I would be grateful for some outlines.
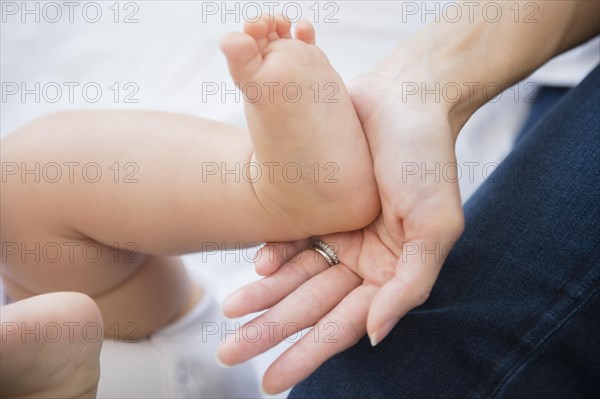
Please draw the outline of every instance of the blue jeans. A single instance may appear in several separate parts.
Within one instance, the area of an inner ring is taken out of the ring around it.
[[[464,234],[450,254],[428,301],[404,317],[386,339],[373,349],[365,337],[352,348],[332,358],[292,391],[290,398],[471,398],[576,398],[599,397],[600,386],[600,69],[596,68],[580,85],[564,96],[546,117],[520,138],[514,150],[465,205],[466,228]]]

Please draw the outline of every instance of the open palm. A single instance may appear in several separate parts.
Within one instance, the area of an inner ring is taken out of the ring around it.
[[[279,392],[303,380],[327,359],[355,344],[366,332],[366,321],[370,303],[380,288],[393,276],[400,254],[393,252],[384,242],[387,236],[381,217],[371,225],[358,231],[328,235],[321,238],[335,248],[341,260],[340,264],[330,267],[324,259],[308,248],[311,244],[308,240],[287,244],[270,244],[262,248],[259,256],[271,261],[267,265],[272,268],[275,262],[282,264],[275,273],[235,292],[225,301],[225,312],[227,316],[236,317],[270,308],[270,309],[242,327],[239,336],[228,335],[226,343],[220,347],[219,356],[225,364],[236,364],[247,360],[269,349],[289,337],[308,327],[315,327],[271,365],[264,377],[263,388],[269,392]]]

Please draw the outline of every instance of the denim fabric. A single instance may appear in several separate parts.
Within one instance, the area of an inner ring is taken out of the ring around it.
[[[428,301],[405,316],[381,344],[373,349],[365,337],[354,347],[332,358],[291,392],[290,398],[489,398],[592,398],[600,394],[600,73],[598,67],[576,88],[569,92],[543,120],[521,139],[513,151],[465,205],[466,229],[449,256]]]
[[[522,138],[532,131],[535,126],[541,122],[544,118],[554,107],[559,100],[567,93],[571,90],[570,88],[546,86],[540,86],[536,92],[532,100],[528,116],[519,134],[516,139],[515,144],[518,144]]]

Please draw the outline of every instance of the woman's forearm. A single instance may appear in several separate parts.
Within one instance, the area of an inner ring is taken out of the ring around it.
[[[490,2],[489,7],[478,2],[461,2],[462,17],[455,22],[448,21],[432,24],[403,44],[385,61],[375,69],[375,73],[386,78],[392,78],[404,84],[403,97],[413,94],[420,100],[432,99],[434,94],[447,106],[453,131],[455,135],[477,109],[505,89],[522,80],[551,58],[584,42],[600,32],[600,2],[596,1],[510,1]],[[414,85],[405,85],[414,76]]]

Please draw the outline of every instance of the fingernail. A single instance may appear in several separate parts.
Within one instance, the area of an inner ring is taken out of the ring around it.
[[[268,256],[263,256],[266,255],[261,252],[258,252],[255,256],[253,260],[255,271],[260,275],[265,275],[260,271],[268,264],[267,259],[268,261]]]
[[[266,389],[264,383],[265,385],[264,377],[259,387],[261,393],[263,397],[271,397],[281,392],[273,391],[269,391]]]
[[[260,261],[262,257],[262,253],[260,250],[256,252],[253,258],[253,263],[256,265],[261,262]]]
[[[370,342],[373,347],[380,343],[389,333],[397,323],[397,321],[392,321],[385,324],[380,328],[373,333],[374,334],[369,334]]]
[[[370,343],[372,347],[374,347],[379,343],[378,339],[377,332],[373,332],[375,333],[369,334]]]
[[[236,309],[236,304],[240,302],[236,299],[238,299],[240,294],[238,291],[236,291],[232,293],[223,301],[222,310],[223,314],[227,317],[236,317],[234,312],[231,311]]]
[[[272,394],[266,391],[263,384],[264,384],[264,381],[260,384],[259,388],[261,395],[264,397],[272,396]]]
[[[215,356],[215,360],[218,365],[219,366],[223,368],[231,368],[232,366],[227,365],[224,363],[222,361],[219,357],[218,352]]]
[[[239,292],[237,290],[231,293],[225,298],[224,303],[228,303],[234,300],[239,294]]]

